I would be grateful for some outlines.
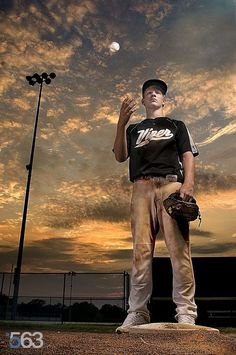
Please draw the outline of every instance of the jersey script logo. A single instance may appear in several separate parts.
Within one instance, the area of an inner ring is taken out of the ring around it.
[[[152,128],[148,128],[148,129],[138,131],[139,134],[138,139],[137,139],[135,148],[138,148],[148,144],[149,142],[154,140],[155,141],[171,139],[173,137],[173,133],[168,129],[164,129],[157,131]]]

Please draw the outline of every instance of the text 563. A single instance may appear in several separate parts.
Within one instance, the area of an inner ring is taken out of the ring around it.
[[[39,348],[43,347],[43,333],[37,331],[32,333],[30,332],[22,332],[24,333],[18,332],[11,332],[8,334],[9,338],[9,347],[12,348],[21,348],[19,347],[28,348]]]

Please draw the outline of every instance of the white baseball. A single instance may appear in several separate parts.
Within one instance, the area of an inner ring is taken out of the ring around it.
[[[118,42],[112,42],[109,47],[110,51],[113,52],[117,52],[120,48],[120,46]]]

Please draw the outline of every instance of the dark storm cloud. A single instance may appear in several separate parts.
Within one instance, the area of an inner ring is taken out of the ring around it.
[[[191,71],[195,71],[196,67],[208,70],[210,65],[211,68],[235,64],[235,53],[232,49],[232,43],[235,37],[235,16],[234,18],[235,4],[233,1],[226,1],[216,0],[213,7],[211,2],[207,1],[199,1],[193,2],[192,6],[182,8],[176,4],[176,11],[175,16],[170,21],[170,23],[162,37],[162,46],[158,49],[163,52],[167,58],[174,58],[174,62],[185,63],[185,69]],[[188,58],[186,62],[186,54]]]
[[[93,206],[91,210],[89,211],[88,215],[95,219],[101,219],[107,221],[115,222],[122,221],[126,221],[129,217],[129,211],[130,213],[129,205],[127,200],[123,200],[123,201],[117,196],[111,196],[111,199],[106,201],[102,201],[97,204],[98,205]]]
[[[211,143],[200,148],[200,158],[203,163],[204,161],[206,165],[214,162],[215,166],[217,166],[220,168],[216,168],[216,170],[227,176],[235,173],[235,155],[236,147],[235,132],[231,132],[233,133],[229,135],[223,135],[218,139]]]
[[[42,207],[40,214],[46,225],[55,228],[65,228],[69,229],[80,224],[86,220],[101,220],[111,222],[120,222],[124,221],[128,222],[130,218],[130,204],[132,185],[128,180],[127,174],[122,176],[112,176],[106,179],[100,178],[94,178],[89,182],[85,180],[77,183],[73,183],[68,187],[65,186],[60,189],[64,192],[65,197],[47,199],[47,204]],[[234,175],[230,176],[215,173],[214,167],[199,167],[196,171],[196,179],[195,188],[196,194],[204,193],[213,194],[216,192],[236,189],[236,178]],[[194,230],[194,234],[210,237],[211,233],[206,231]],[[81,192],[85,189],[84,193]]]
[[[30,270],[39,271],[55,270],[56,271],[61,272],[73,270],[78,272],[87,271],[95,271],[96,267],[91,262],[99,253],[99,260],[97,265],[103,266],[103,262],[107,256],[112,257],[112,253],[110,254],[101,247],[100,248],[94,244],[90,243],[89,244],[78,242],[78,238],[71,238],[60,237],[56,238],[48,238],[41,240],[31,242],[25,245],[23,259],[23,270],[25,264],[27,268],[30,264]],[[17,248],[14,248],[10,251],[2,250],[0,249],[0,270],[6,270],[6,265],[15,264],[17,252]]]
[[[2,249],[6,249],[7,251],[7,249],[11,250],[13,248],[11,246],[5,245],[1,245],[0,249],[1,248]]]
[[[15,1],[13,0],[1,0],[0,5],[0,10],[6,12],[10,10],[13,6]]]
[[[213,255],[221,255],[224,253],[228,255],[235,255],[236,251],[236,244],[234,243],[216,243],[210,242],[212,243],[202,245],[194,246],[193,244],[192,248],[192,252],[198,254],[205,254],[209,256]]]
[[[35,266],[38,265],[42,269],[46,270],[54,265],[55,269],[66,269],[73,264],[72,257],[73,241],[62,237],[59,238],[45,239],[46,240],[35,241],[25,245],[24,249],[24,253],[23,264]],[[17,253],[17,247],[11,248],[12,250],[7,252],[1,250],[0,254],[1,256],[1,269],[4,269],[5,264],[15,264],[16,257]],[[43,259],[43,264],[41,263]]]
[[[222,173],[217,173],[217,166],[213,166],[210,168],[202,166],[200,168],[200,166],[196,169],[196,173],[195,186],[196,193],[204,192],[213,193],[220,190],[231,190],[236,189],[236,176],[234,175],[226,175]]]
[[[200,229],[192,228],[190,229],[190,233],[192,236],[196,235],[194,236],[206,237],[204,238],[209,238],[215,235],[214,234],[214,233],[207,231],[202,230]]]
[[[121,249],[116,251],[112,251],[108,253],[107,252],[107,257],[112,258],[114,260],[131,260],[132,254],[132,249]]]
[[[41,220],[43,220],[43,224],[55,228],[64,228],[68,229],[79,225],[86,220],[102,220],[110,222],[120,222],[127,221],[129,217],[130,202],[132,185],[129,182],[127,176],[124,175],[120,176],[113,176],[105,178],[101,177],[97,177],[89,180],[79,180],[76,182],[63,182],[58,190],[58,197],[52,197],[48,196],[46,200],[42,201],[42,205],[36,207]]]

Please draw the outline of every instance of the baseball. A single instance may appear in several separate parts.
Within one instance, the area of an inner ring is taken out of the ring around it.
[[[112,42],[109,47],[110,51],[113,52],[117,52],[120,48],[120,46],[118,42]]]

